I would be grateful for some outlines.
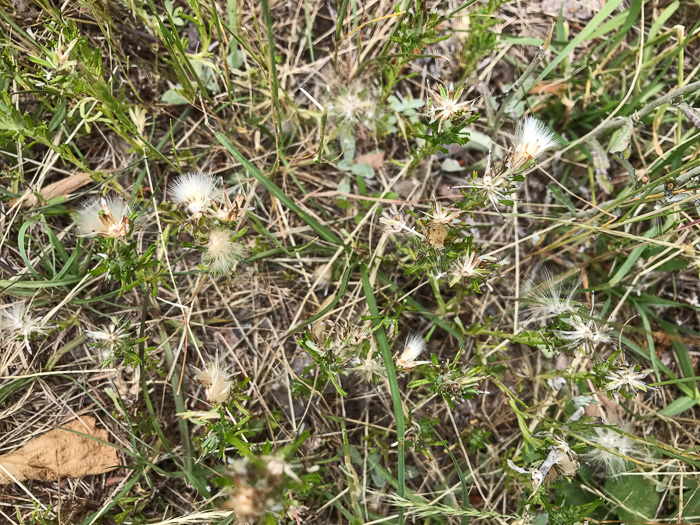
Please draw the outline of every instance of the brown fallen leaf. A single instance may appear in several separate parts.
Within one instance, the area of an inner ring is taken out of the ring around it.
[[[361,163],[366,164],[370,166],[375,169],[380,169],[384,164],[384,156],[385,156],[383,151],[376,151],[378,152],[369,153],[361,155],[355,158],[355,163]]]
[[[32,440],[16,451],[0,456],[0,484],[6,484],[27,479],[46,481],[57,481],[63,478],[79,478],[89,475],[100,474],[111,470],[120,465],[116,448],[63,429],[82,433],[104,441],[108,441],[108,431],[95,427],[96,419],[90,416],[84,416],[78,420],[74,420],[57,429],[48,432]]]
[[[40,192],[43,200],[48,201],[56,197],[65,196],[93,181],[89,174],[85,173],[78,173],[67,177],[46,186]],[[22,202],[21,206],[24,208],[30,208],[35,206],[40,202],[35,194],[29,194]],[[10,200],[10,205],[14,205],[19,199]]]

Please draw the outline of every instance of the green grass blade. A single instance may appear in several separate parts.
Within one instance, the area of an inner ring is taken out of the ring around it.
[[[601,10],[591,19],[584,29],[561,50],[553,61],[549,63],[535,80],[533,84],[535,85],[544,79],[563,61],[570,56],[572,52],[591,36],[596,29],[598,29],[608,16],[614,12],[622,0],[613,0],[605,3]]]
[[[237,161],[241,163],[245,169],[263,185],[271,194],[282,202],[287,207],[296,213],[323,239],[333,244],[343,245],[343,243],[340,238],[293,202],[291,198],[287,195],[270,179],[238,151],[223,133],[216,133],[216,137],[219,141]]]
[[[275,121],[276,121],[276,135],[277,139],[278,155],[281,155],[282,128],[281,121],[281,114],[279,104],[279,82],[277,74],[275,56],[275,47],[274,32],[269,3],[269,0],[262,0],[261,3],[264,21],[265,22],[269,49],[269,73],[272,86],[272,97]]]
[[[405,495],[405,424],[403,408],[392,355],[384,327],[380,325],[380,315],[366,265],[362,264],[361,269],[361,279],[370,315],[374,317],[372,321],[375,329],[375,335],[386,370],[396,421],[398,448],[398,461],[397,474],[398,486],[397,490],[399,498],[403,499]],[[399,525],[403,524],[403,508],[398,509],[399,514],[398,521]]]
[[[349,267],[344,274],[338,291],[334,299],[325,307],[315,315],[309,319],[301,323],[292,329],[286,334],[287,336],[295,333],[301,330],[305,327],[313,323],[324,316],[334,308],[342,297],[344,297],[348,286],[350,277],[357,266],[356,264]]]

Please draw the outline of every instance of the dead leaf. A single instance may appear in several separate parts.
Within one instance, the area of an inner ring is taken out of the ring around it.
[[[364,154],[359,156],[354,159],[354,162],[360,164],[366,164],[370,166],[375,169],[383,168],[384,162],[384,153],[382,150],[377,152]]]
[[[657,111],[653,123],[653,146],[656,154],[665,159],[664,153],[659,141],[658,135],[658,131],[662,122],[665,111],[664,107],[662,105]]]
[[[88,173],[78,173],[55,182],[44,187],[40,193],[43,200],[47,201],[60,196],[65,196],[93,181]],[[40,202],[35,194],[29,194],[22,202],[22,208],[30,208],[35,206]],[[15,199],[9,202],[12,206],[20,199]]]
[[[90,416],[84,416],[32,440],[16,451],[0,456],[0,484],[6,484],[27,479],[46,481],[57,481],[63,478],[79,478],[90,475],[100,474],[114,469],[119,463],[116,448],[81,435],[67,431],[71,430],[108,442],[108,431],[95,427],[96,419]]]

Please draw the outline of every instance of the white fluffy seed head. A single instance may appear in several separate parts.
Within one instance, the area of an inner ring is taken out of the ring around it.
[[[226,373],[218,361],[209,364],[202,371],[198,370],[195,376],[196,380],[205,386],[205,392],[208,400],[214,403],[223,403],[229,400],[230,394],[230,390],[233,383],[230,379],[230,375]]]
[[[517,125],[516,129],[513,152],[508,163],[508,167],[514,170],[518,170],[527,164],[531,160],[535,159],[541,155],[546,151],[558,143],[558,141],[553,132],[542,122],[530,116],[529,116]]]
[[[28,311],[29,308],[27,302],[16,302],[1,310],[0,311],[0,332],[8,335],[12,337],[19,337],[28,338],[31,334],[48,332],[48,328],[44,324],[41,317],[32,317]]]
[[[106,198],[94,199],[86,202],[76,215],[75,220],[81,235],[88,236],[95,236],[117,238],[125,238],[129,231],[130,221],[129,217],[132,211],[127,202],[118,197],[115,198],[107,197]]]
[[[177,204],[186,204],[188,212],[192,214],[200,213],[210,207],[212,200],[216,199],[221,191],[218,182],[211,174],[205,173],[192,172],[181,176],[169,186],[169,193],[173,201]]]
[[[95,344],[99,345],[102,349],[102,358],[108,360],[114,356],[114,349],[124,340],[128,338],[128,334],[125,326],[120,326],[121,323],[119,319],[114,319],[108,326],[104,326],[102,330],[96,330],[92,331],[88,330],[84,332],[87,337],[93,340]]]
[[[594,348],[599,344],[606,344],[611,342],[610,333],[612,329],[604,324],[599,324],[591,319],[586,321],[577,315],[574,315],[565,321],[573,328],[570,330],[561,330],[555,331],[555,335],[561,339],[570,342],[566,345],[572,347],[585,343]]]
[[[211,230],[205,250],[202,255],[203,262],[209,266],[212,273],[221,275],[226,274],[233,270],[238,262],[242,259],[245,253],[244,247],[239,243],[230,240],[231,234],[229,230],[222,228]]]
[[[411,368],[416,365],[427,363],[427,361],[416,361],[417,357],[422,354],[426,347],[426,342],[420,334],[417,333],[410,335],[405,344],[403,352],[396,361],[396,364],[404,368]]]
[[[543,323],[550,318],[564,314],[573,314],[582,306],[573,299],[583,280],[579,277],[575,283],[565,283],[559,276],[555,276],[548,271],[544,271],[540,282],[532,281],[528,282],[528,289],[520,299],[524,304],[521,313],[523,324],[527,326],[536,323]]]
[[[615,369],[611,370],[606,377],[607,382],[604,386],[605,390],[619,392],[622,390],[634,395],[638,391],[645,392],[650,389],[657,390],[657,387],[648,386],[643,380],[648,375],[654,371],[652,369],[640,370],[633,365],[623,365]]]
[[[615,429],[606,427],[598,427],[594,429],[595,433],[590,439],[597,447],[590,450],[586,456],[592,462],[604,467],[609,474],[613,475],[617,475],[625,471],[627,458],[638,459],[643,459],[645,455],[638,445],[636,441],[631,438],[616,431]],[[627,432],[629,429],[623,426],[620,430]]]

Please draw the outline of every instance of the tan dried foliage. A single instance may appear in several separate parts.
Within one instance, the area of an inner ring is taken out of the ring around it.
[[[385,155],[383,151],[378,151],[380,152],[367,153],[359,156],[355,158],[355,163],[363,163],[368,165],[375,169],[381,169],[384,165],[384,161]]]
[[[90,475],[100,474],[111,470],[119,464],[116,448],[75,433],[79,432],[106,442],[109,434],[106,430],[96,428],[96,419],[90,416],[84,416],[34,439],[16,451],[0,456],[0,485],[28,479],[44,481],[57,481],[63,478],[79,478]]]
[[[49,201],[54,198],[61,196],[67,196],[82,187],[93,181],[89,174],[85,173],[76,173],[46,186],[40,191],[41,197],[44,201]],[[39,204],[39,200],[36,195],[31,194],[26,196],[21,204],[22,208],[33,208]],[[11,200],[9,205],[14,205],[19,199]]]

